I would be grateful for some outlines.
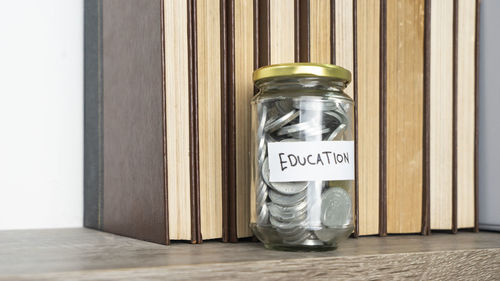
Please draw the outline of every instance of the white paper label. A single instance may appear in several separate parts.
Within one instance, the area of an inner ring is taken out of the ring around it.
[[[276,182],[310,181],[329,180],[354,180],[354,162],[355,158],[354,151],[354,141],[306,141],[302,142],[280,142],[268,143],[268,157],[270,172],[270,182]]]

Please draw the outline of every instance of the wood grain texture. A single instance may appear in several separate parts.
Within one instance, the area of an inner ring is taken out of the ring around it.
[[[424,59],[423,55],[424,39],[424,0],[415,1],[411,0],[400,1],[388,0],[386,14],[386,44],[387,48],[386,55],[387,78],[386,85],[386,112],[387,116],[386,127],[386,154],[387,204],[387,233],[416,233],[421,231],[422,201],[422,188],[423,124],[423,67]]]
[[[189,129],[189,120],[190,116],[189,105],[188,67],[187,22],[187,1],[164,0],[164,33],[165,39],[164,50],[165,66],[164,76],[166,87],[166,135],[168,140],[167,147],[168,210],[169,232],[170,239],[180,239],[187,240],[191,239],[191,233],[190,216],[191,212],[190,203],[190,196]]]
[[[453,21],[453,0],[445,0],[441,1],[431,1],[431,26],[430,80],[430,193],[431,229],[452,229],[452,185],[453,123],[452,119],[453,115]]]
[[[170,246],[164,246],[86,229],[59,229],[55,230],[0,231],[0,280],[112,280],[135,279],[162,280],[166,278],[178,280],[196,279],[211,280],[299,279],[324,280],[368,279],[453,280],[497,280],[500,276],[500,233],[460,233],[456,235],[436,234],[428,237],[418,236],[369,237],[344,241],[337,250],[330,252],[286,252],[265,250],[260,243],[241,243],[235,244],[208,242],[201,245],[190,245],[183,243],[175,243]]]
[[[330,63],[331,61],[331,16],[331,2],[323,0],[311,0],[310,3],[310,62],[317,63]]]
[[[474,177],[474,168],[475,158],[474,154],[475,138],[475,53],[475,44],[476,0],[459,0],[458,5],[457,56],[457,146],[457,204],[457,224],[458,228],[470,228],[474,227],[474,190],[475,186]]]
[[[235,88],[236,134],[236,180],[238,213],[237,220],[237,231],[238,237],[247,237],[252,235],[249,225],[250,221],[250,189],[251,181],[250,174],[252,162],[250,158],[251,124],[251,118],[250,103],[254,90],[252,76],[254,65],[253,48],[254,44],[253,37],[253,2],[244,0],[235,0],[234,12],[235,16],[234,32],[235,52]]]
[[[210,0],[208,1],[196,1],[197,9],[197,39],[198,95],[199,158],[201,233],[203,239],[222,238],[222,190],[221,149],[222,137],[221,124],[221,62],[220,37],[215,35],[220,33],[220,0]]]
[[[166,243],[166,231],[163,144],[163,106],[162,67],[161,2],[144,0],[137,1],[105,0],[103,4],[103,160],[104,167],[103,218],[103,230],[159,243]]]
[[[340,66],[348,70],[353,74],[351,82],[344,91],[348,95],[352,98],[354,98],[354,90],[353,88],[354,80],[357,79],[354,75],[354,45],[353,41],[354,39],[353,35],[354,31],[353,16],[353,0],[335,0],[335,5],[334,9],[335,15],[334,23],[335,33],[335,38],[334,42],[335,46],[335,64]]]
[[[379,30],[380,26],[380,1],[371,1],[357,0],[357,97],[358,113],[357,117],[358,135],[357,152],[358,158],[363,160],[358,162],[358,183],[359,213],[358,217],[359,227],[359,235],[379,234],[379,156],[380,146],[379,142],[380,104],[379,86],[380,76],[379,72],[380,64],[379,56],[380,48]]]
[[[295,59],[295,48],[294,43],[295,38],[294,25],[295,27],[294,18],[294,9],[295,5],[294,0],[270,0],[270,40],[271,38],[270,47],[270,60],[271,64],[288,63],[293,63]]]

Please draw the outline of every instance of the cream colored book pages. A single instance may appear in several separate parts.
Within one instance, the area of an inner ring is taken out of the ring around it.
[[[357,149],[358,157],[358,185],[359,235],[370,235],[379,233],[379,154],[380,148],[379,139],[380,105],[379,101],[380,97],[379,89],[380,83],[380,52],[380,1],[373,1],[357,0],[357,96],[358,114],[357,119],[358,137],[358,145]]]
[[[457,61],[457,164],[457,224],[458,228],[467,228],[474,227],[474,188],[475,184],[474,180],[474,176],[475,116],[475,35],[476,7],[475,0],[458,0]]]
[[[336,55],[335,64],[347,69],[352,73],[354,69],[354,61],[353,50],[354,50],[353,39],[353,0],[335,0],[335,57]],[[355,78],[353,74],[351,82],[345,90],[346,94],[353,98],[353,82]]]
[[[197,1],[197,45],[198,75],[198,112],[199,144],[200,213],[201,233],[203,239],[222,238],[222,170],[221,147],[222,143],[221,118],[221,74],[220,21],[220,5],[218,0],[207,0],[205,1]]]
[[[416,233],[421,231],[422,223],[423,154],[423,130],[424,110],[423,103],[424,91],[423,87],[424,63],[424,16],[425,0],[388,0],[386,14],[386,75],[386,145],[387,215],[387,233]]]
[[[431,229],[451,229],[452,225],[452,161],[453,139],[453,45],[453,0],[433,0],[431,4],[431,22],[430,37],[431,42],[430,59],[430,211]]]
[[[235,54],[235,94],[236,142],[236,174],[237,218],[237,234],[239,238],[244,237],[250,237],[252,233],[249,227],[250,219],[250,201],[249,196],[251,179],[250,178],[251,168],[252,162],[250,158],[251,126],[251,117],[250,104],[254,89],[252,79],[252,75],[254,67],[253,47],[253,2],[245,0],[235,0],[234,4]],[[254,191],[251,195],[255,195]]]
[[[294,0],[270,0],[270,49],[271,53],[270,56],[271,64],[286,63],[293,63],[295,58],[295,46],[294,42],[295,38],[294,32],[295,28],[294,26],[295,22],[294,13]]]
[[[331,6],[330,8],[331,1],[319,0],[310,0],[310,61],[314,63],[331,63]]]
[[[165,59],[166,107],[166,119],[167,151],[168,205],[169,238],[173,240],[178,239],[191,240],[190,192],[189,143],[189,101],[188,68],[187,23],[187,1],[165,0],[164,5]]]

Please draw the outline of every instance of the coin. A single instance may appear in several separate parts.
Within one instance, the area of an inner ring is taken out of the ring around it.
[[[268,225],[269,223],[269,212],[266,204],[265,204],[261,206],[260,210],[256,211],[258,212],[257,220],[257,224],[262,225]]]
[[[268,158],[265,158],[261,167],[261,173],[263,181],[269,186],[271,186],[269,180],[269,176],[270,172],[269,167]]]
[[[305,190],[310,182],[268,182],[270,183],[270,187],[279,192],[286,195],[291,195],[299,193]]]
[[[321,220],[323,224],[328,227],[335,228],[341,228],[349,224],[351,220],[352,210],[352,202],[349,193],[342,188],[338,187],[329,188],[324,191],[322,195],[321,216]]]
[[[291,125],[282,127],[282,128],[277,131],[277,135],[280,136],[302,131],[307,129],[315,125],[315,122],[310,121],[308,122],[304,122]]]
[[[268,196],[272,202],[284,206],[292,206],[297,204],[300,202],[305,200],[307,193],[306,191],[301,192],[293,195],[285,195],[278,192],[272,189],[270,189],[268,193]]]
[[[317,128],[309,128],[303,131],[304,132],[294,133],[290,135],[295,138],[306,139],[306,140],[310,138],[320,136],[327,133],[331,132],[331,129],[329,128],[315,127]]]
[[[272,216],[270,216],[269,219],[271,223],[275,228],[282,229],[291,229],[299,227],[303,228],[305,225],[305,221],[288,222],[284,222],[280,221],[276,218]]]
[[[346,125],[345,124],[341,124],[328,136],[327,141],[332,141],[337,139],[341,139],[341,137],[346,127]]]
[[[283,99],[285,100],[280,100],[274,103],[276,107],[280,113],[284,114],[292,110],[293,108],[292,101],[289,99]]]
[[[273,202],[268,203],[268,208],[272,216],[283,222],[287,222],[292,221],[298,217],[303,214],[306,211],[307,203],[305,201],[293,206],[282,206],[277,204]]]
[[[295,119],[300,114],[297,110],[293,110],[273,121],[268,121],[266,125],[265,126],[264,130],[269,133],[277,130],[289,123],[291,121]]]
[[[340,123],[345,123],[346,121],[344,116],[340,113],[336,111],[327,111],[323,113],[326,115],[334,118]]]

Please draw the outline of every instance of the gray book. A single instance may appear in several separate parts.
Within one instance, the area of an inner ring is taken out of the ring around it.
[[[500,181],[499,177],[500,167],[498,161],[500,158],[500,124],[499,120],[500,98],[500,80],[498,77],[498,66],[500,63],[500,38],[498,35],[498,28],[500,25],[500,19],[497,14],[500,10],[500,2],[495,0],[482,1],[481,10],[480,26],[479,77],[479,129],[479,164],[478,168],[479,176],[479,223],[480,229],[500,231]]]

